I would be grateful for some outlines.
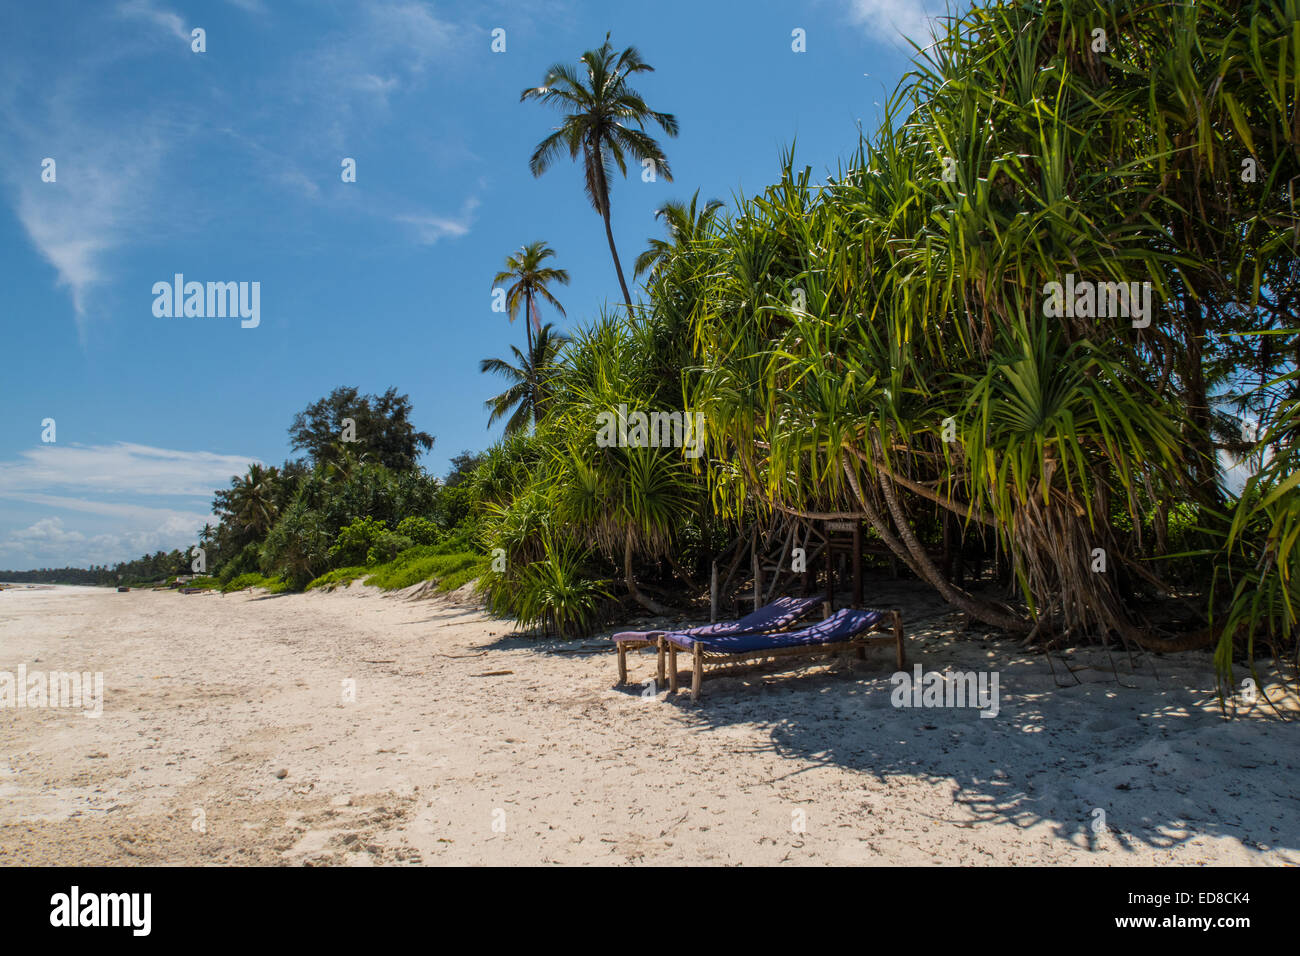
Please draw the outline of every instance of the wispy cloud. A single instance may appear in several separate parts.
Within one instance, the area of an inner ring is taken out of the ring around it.
[[[0,497],[30,497],[57,489],[101,494],[194,496],[210,498],[215,488],[227,486],[230,476],[244,472],[255,459],[243,456],[172,450],[122,442],[109,445],[48,444],[22,451],[16,461],[0,462]]]
[[[431,245],[446,237],[458,238],[468,233],[474,221],[474,214],[480,201],[472,197],[465,201],[458,216],[452,217],[409,213],[393,215],[394,221],[406,224],[414,227],[417,241],[425,245]]]
[[[932,21],[945,13],[946,6],[943,0],[848,0],[849,17],[855,24],[871,32],[892,35],[900,33],[921,42],[929,37]]]
[[[0,462],[0,499],[36,512],[36,521],[0,534],[0,568],[117,562],[148,552],[193,546],[198,530],[213,519],[207,505],[216,489],[227,486],[232,475],[244,472],[255,459],[247,456],[166,449],[130,443],[107,445],[47,445],[23,451],[13,460]],[[177,501],[178,507],[159,506],[160,499]]]
[[[119,293],[113,282],[138,245],[198,235],[200,222],[232,222],[231,204],[289,197],[314,203],[322,215],[363,216],[386,222],[425,245],[467,234],[474,220],[475,200],[453,213],[438,194],[416,197],[373,179],[364,183],[366,203],[355,200],[362,186],[348,192],[328,187],[338,181],[338,157],[363,155],[368,142],[410,134],[395,122],[390,100],[428,90],[482,39],[467,21],[449,19],[419,0],[391,0],[339,8],[328,30],[286,47],[285,55],[249,81],[260,95],[246,99],[245,77],[210,72],[189,50],[187,16],[160,0],[117,0],[84,28],[107,41],[76,46],[76,68],[48,73],[41,59],[22,53],[21,37],[13,56],[0,57],[0,185],[31,245],[52,268],[56,285],[69,293],[83,346],[93,319],[110,314],[101,292]],[[235,195],[192,188],[188,157],[221,151],[213,137],[226,138],[247,156],[247,167],[230,166]],[[141,88],[139,64],[157,58],[161,44],[176,48],[165,69],[176,78],[175,86]],[[433,129],[427,137],[440,149],[452,152],[459,138],[455,130]],[[47,156],[57,162],[57,182],[42,182],[40,160]],[[227,0],[251,13],[274,15],[260,0]],[[282,215],[276,228],[298,230],[307,217]],[[165,211],[185,208],[183,218]]]
[[[387,107],[390,94],[414,87],[426,70],[465,45],[467,30],[437,16],[430,5],[412,0],[366,4],[350,15],[348,29],[331,34],[301,60],[294,71],[297,95],[332,100],[335,112],[344,106],[338,98],[360,98],[356,106],[368,110]]]
[[[186,27],[184,20],[176,13],[157,6],[148,0],[124,0],[116,7],[119,16],[145,20],[178,39],[188,44],[191,38],[190,32]]]
[[[110,564],[156,551],[187,550],[196,543],[196,532],[207,519],[201,514],[178,512],[163,512],[149,526],[110,533],[89,534],[67,529],[59,517],[40,518],[28,527],[16,529],[0,538],[0,567],[17,570],[38,566],[83,566],[91,564]]]
[[[52,183],[42,182],[39,169],[11,170],[16,215],[36,250],[55,269],[58,284],[69,290],[80,325],[85,319],[91,287],[104,279],[103,264],[105,256],[125,241],[148,187],[142,184],[159,164],[161,148],[153,139],[124,138],[105,132],[102,137],[87,137],[84,143],[74,143],[59,132],[46,137],[42,152],[56,161],[57,180]]]
[[[298,164],[293,158],[283,153],[272,149],[232,127],[226,126],[216,131],[227,136],[245,150],[256,161],[261,172],[267,179],[288,186],[308,199],[317,199],[320,194],[320,187]]]
[[[0,496],[10,500],[23,502],[49,509],[68,511],[141,523],[157,521],[171,521],[179,516],[185,519],[186,527],[190,527],[196,518],[200,524],[213,518],[208,512],[194,512],[130,503],[35,493],[13,493]]]
[[[61,74],[39,82],[30,62],[24,71],[15,61],[10,67],[12,83],[31,92],[21,98],[11,89],[0,93],[0,171],[17,219],[35,249],[55,270],[57,284],[70,292],[83,341],[92,288],[107,278],[106,259],[147,224],[162,159],[176,138],[176,124],[159,115],[134,112],[125,117],[105,115],[94,101],[97,69],[107,68],[108,60],[86,65],[87,74]],[[43,159],[53,159],[54,182],[43,180]]]

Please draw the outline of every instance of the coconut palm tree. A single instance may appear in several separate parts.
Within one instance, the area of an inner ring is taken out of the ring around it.
[[[534,353],[533,332],[535,326],[539,333],[541,327],[537,299],[543,299],[551,304],[562,316],[566,315],[564,308],[548,289],[550,282],[567,285],[571,279],[567,270],[543,266],[544,262],[555,255],[554,250],[542,240],[521,247],[519,252],[507,257],[505,269],[493,278],[494,287],[506,286],[506,301],[509,320],[513,323],[522,304],[526,314],[526,325],[529,356]]]
[[[586,52],[580,57],[581,69],[562,62],[550,67],[541,85],[523,90],[520,101],[536,100],[564,112],[562,124],[538,144],[530,160],[530,171],[539,178],[565,148],[575,162],[581,156],[584,174],[584,189],[593,208],[601,215],[623,297],[630,310],[631,298],[616,247],[610,219],[610,179],[614,165],[626,177],[628,156],[638,163],[651,160],[657,175],[672,182],[671,168],[659,143],[644,130],[651,120],[670,136],[678,135],[678,123],[673,115],[651,110],[638,93],[627,84],[629,75],[653,71],[634,46],[615,52],[608,33],[601,47]]]
[[[484,358],[480,364],[480,372],[500,375],[511,383],[507,390],[484,403],[491,413],[488,422],[489,429],[498,419],[509,415],[505,428],[505,435],[512,435],[526,428],[530,420],[536,425],[547,404],[547,379],[561,349],[568,341],[568,336],[555,330],[552,323],[547,323],[538,330],[535,341],[530,339],[530,357],[511,346],[517,365],[500,358]]]
[[[275,484],[278,474],[277,469],[252,462],[246,474],[235,478],[230,489],[228,507],[237,522],[259,538],[274,524],[276,516],[274,502]]]

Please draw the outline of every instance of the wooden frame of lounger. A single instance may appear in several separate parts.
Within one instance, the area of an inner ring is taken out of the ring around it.
[[[639,639],[629,639],[616,641],[619,685],[627,684],[627,654],[628,650],[657,645],[658,651],[657,687],[662,687],[665,682],[665,653],[662,638],[657,638],[653,640]]]
[[[657,670],[657,681],[656,688],[661,687],[666,683],[665,668],[665,641],[660,637],[652,640],[636,638],[624,639],[616,642],[619,685],[625,685],[627,681],[627,651],[656,645],[658,651]],[[791,622],[786,628],[793,627],[796,622]],[[809,612],[804,611],[800,617],[806,616]]]
[[[882,621],[846,640],[829,643],[768,648],[731,654],[708,653],[700,642],[693,643],[691,701],[699,700],[705,660],[724,665],[759,659],[841,653],[849,649],[857,649],[859,658],[865,657],[865,647],[895,644],[898,670],[905,670],[906,662],[902,617],[900,610],[890,610]],[[663,680],[664,652],[668,653],[669,689],[675,694],[678,690],[677,645],[662,637],[658,639],[659,651],[660,682]],[[874,637],[861,636],[879,630],[887,622],[892,623],[892,634]]]

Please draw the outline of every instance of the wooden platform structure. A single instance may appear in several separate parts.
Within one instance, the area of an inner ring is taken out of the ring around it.
[[[833,610],[837,581],[836,559],[847,565],[852,577],[852,607],[863,607],[862,556],[866,553],[878,553],[889,558],[895,574],[894,556],[885,549],[865,548],[862,520],[819,520],[782,516],[768,528],[745,530],[712,561],[710,585],[711,622],[716,622],[725,607],[732,616],[740,616],[742,603],[755,611],[780,593],[810,595],[823,590]],[[737,594],[734,585],[749,582],[749,590]],[[802,563],[796,568],[794,558],[796,549],[802,549]]]

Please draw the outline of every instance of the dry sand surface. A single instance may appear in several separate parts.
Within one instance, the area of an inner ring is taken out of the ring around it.
[[[1300,801],[1296,793],[1300,722],[1241,705],[1234,721],[1220,717],[1206,654],[1131,661],[1096,649],[1049,661],[985,637],[915,588],[886,583],[878,598],[907,613],[909,654],[927,670],[998,670],[1002,708],[993,720],[968,709],[896,709],[891,704],[892,653],[876,647],[864,659],[707,679],[700,702],[616,686],[614,655],[596,642],[528,641],[469,605],[383,594],[363,586],[312,595],[210,594],[65,588],[0,592],[0,670],[102,671],[106,683],[102,718],[52,708],[0,710],[0,864],[960,864],[1300,864]],[[653,654],[630,660],[633,681],[653,677]],[[355,680],[356,702],[343,701],[343,680]]]

